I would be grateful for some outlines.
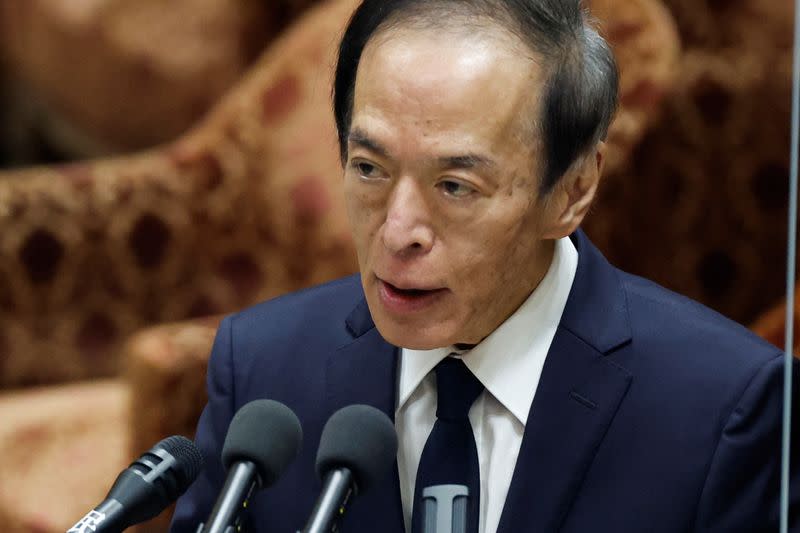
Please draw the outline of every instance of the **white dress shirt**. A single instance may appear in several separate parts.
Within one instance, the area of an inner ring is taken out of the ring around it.
[[[557,240],[552,262],[544,278],[523,304],[491,334],[469,351],[461,355],[466,365],[486,388],[471,407],[469,415],[477,446],[480,474],[480,533],[494,533],[497,529],[519,452],[530,409],[539,381],[546,357],[562,315],[577,270],[578,254],[568,237]],[[434,425],[437,402],[435,374],[430,371],[443,359],[456,351],[452,346],[430,350],[402,349],[399,361],[398,401],[395,422],[399,440],[398,461],[400,489],[407,533],[411,531],[411,519],[417,470],[425,443]]]

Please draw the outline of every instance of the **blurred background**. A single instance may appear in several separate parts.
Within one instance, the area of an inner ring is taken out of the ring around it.
[[[219,317],[264,299],[355,272],[356,264],[343,207],[329,87],[336,43],[356,0],[0,0],[0,522],[8,532],[62,532],[102,499],[119,470],[162,437],[177,433],[191,435],[204,402],[205,364]],[[590,0],[588,4],[616,52],[622,74],[621,108],[609,137],[610,153],[600,197],[583,228],[613,264],[696,299],[782,345],[791,78],[793,2],[786,0]],[[140,531],[166,530],[167,513]]]

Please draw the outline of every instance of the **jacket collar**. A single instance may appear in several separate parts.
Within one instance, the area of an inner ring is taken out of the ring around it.
[[[569,236],[578,251],[578,267],[571,291],[560,324],[565,329],[600,352],[606,354],[629,341],[631,337],[629,313],[626,293],[619,276],[619,271],[610,264],[588,239],[581,229]]]

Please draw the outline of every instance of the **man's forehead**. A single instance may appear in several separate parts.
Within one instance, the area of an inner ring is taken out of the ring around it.
[[[427,142],[443,142],[447,153],[436,156],[459,156],[476,151],[481,155],[496,152],[494,146],[501,136],[523,138],[530,147],[531,135],[537,131],[532,125],[538,116],[540,83],[526,59],[508,60],[505,52],[499,53],[489,45],[467,66],[448,60],[461,54],[460,44],[440,40],[433,43],[441,46],[434,48],[424,41],[387,44],[387,54],[366,56],[357,75],[348,141],[353,141],[378,153],[392,145],[392,133],[403,129],[428,135]],[[390,46],[401,54],[401,61],[395,61]],[[484,164],[488,157],[474,159],[474,164]],[[474,150],[464,150],[469,145]]]
[[[440,42],[439,46],[430,49],[434,53],[441,51],[441,43],[447,44],[452,49],[461,49],[467,57],[474,56],[487,49],[507,52],[508,56],[535,60],[538,54],[525,44],[520,37],[492,19],[484,18],[479,23],[474,19],[465,19],[456,15],[432,23],[416,24],[412,21],[396,23],[384,29],[380,29],[370,37],[363,50],[363,54],[375,53],[378,49],[383,55],[389,50],[398,58],[403,52],[402,44],[427,38],[429,42]],[[384,45],[400,43],[400,47],[389,48]],[[471,22],[458,22],[467,20]]]
[[[528,95],[539,93],[547,75],[543,70],[544,62],[515,36],[500,26],[495,25],[470,32],[461,27],[453,30],[434,28],[397,27],[382,31],[368,42],[360,58],[355,81],[355,92],[366,77],[380,77],[380,81],[392,78],[393,85],[383,86],[384,90],[402,88],[425,87],[435,84],[448,90],[439,94],[443,98],[450,98],[454,92],[476,86],[489,85],[491,90],[512,97],[509,82],[512,78],[525,84],[525,91]]]
[[[487,11],[469,2],[439,2],[426,0],[416,4],[416,9],[406,12],[394,12],[389,19],[384,20],[369,38],[367,45],[375,41],[400,36],[406,33],[427,33],[449,37],[468,36],[477,36],[520,47],[525,50],[531,50],[519,30],[519,22],[512,16],[496,9]]]
[[[511,48],[502,46],[479,35],[461,35],[456,37],[426,32],[409,33],[368,46],[361,59],[355,82],[354,103],[357,107],[362,95],[369,90],[369,99],[405,98],[408,105],[416,104],[422,108],[427,107],[444,108],[462,98],[472,98],[477,108],[486,103],[486,96],[502,95],[503,99],[495,104],[513,103],[509,99],[528,99],[539,91],[543,78],[537,64]]]

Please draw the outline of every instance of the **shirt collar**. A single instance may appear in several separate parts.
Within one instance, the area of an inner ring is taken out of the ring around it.
[[[549,348],[559,323],[577,270],[578,254],[569,237],[557,240],[552,261],[547,273],[538,286],[516,311],[484,340],[462,356],[466,365],[496,399],[517,418],[521,424],[525,425]],[[439,362],[452,353],[457,352],[452,346],[428,350],[413,350],[405,348],[401,350],[397,409],[401,408],[423,380]]]

